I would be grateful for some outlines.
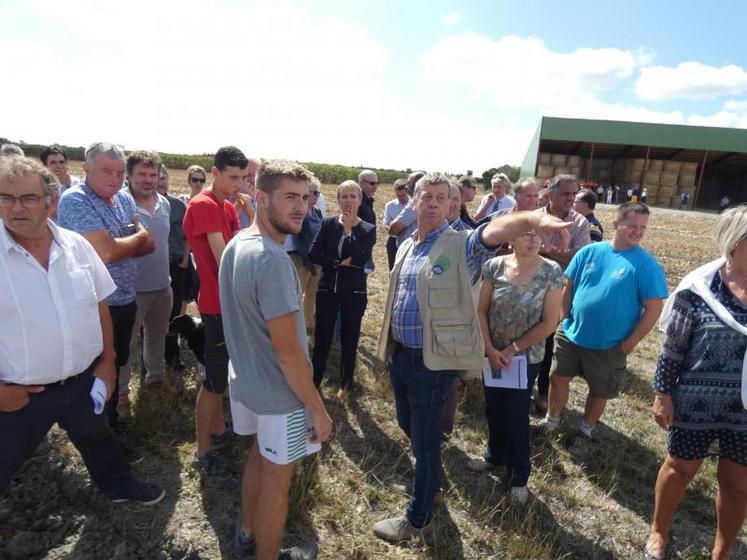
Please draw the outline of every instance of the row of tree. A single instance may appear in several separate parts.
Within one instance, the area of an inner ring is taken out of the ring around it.
[[[371,169],[375,171],[382,183],[392,183],[399,178],[405,178],[412,170],[397,170],[363,166],[357,167],[340,165],[305,162],[304,165],[318,177],[324,184],[332,184],[339,183],[347,179],[354,178],[364,169]],[[169,169],[186,169],[192,165],[200,165],[209,170],[212,165],[213,154],[202,154],[196,155],[164,153],[160,152],[161,159]],[[491,177],[496,173],[501,172],[506,173],[513,183],[518,180],[520,168],[508,165],[486,170],[481,177],[474,177],[478,182],[482,182],[486,189],[489,188]],[[28,156],[38,157],[47,145],[31,144],[22,142],[17,142]],[[63,146],[69,159],[81,161],[84,159],[85,147]],[[12,141],[0,137],[0,144]],[[473,172],[468,170],[467,175],[472,176]]]

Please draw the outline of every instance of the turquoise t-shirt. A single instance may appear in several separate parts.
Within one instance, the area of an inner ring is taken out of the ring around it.
[[[643,311],[642,301],[650,299],[667,298],[668,292],[665,275],[662,267],[650,253],[640,247],[620,251],[613,248],[609,242],[598,242],[584,247],[576,253],[565,272],[566,276],[573,281],[573,291],[570,315],[563,323],[565,334],[572,342],[582,347],[599,350],[610,349],[620,344],[634,329]]]

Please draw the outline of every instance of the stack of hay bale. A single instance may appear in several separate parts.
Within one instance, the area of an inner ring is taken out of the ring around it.
[[[662,160],[650,160],[648,169],[644,174],[643,187],[647,189],[649,203],[657,206],[679,208],[679,195],[683,192],[687,192],[690,196],[690,203],[692,205],[696,182],[697,163]]]
[[[537,168],[537,178],[543,182],[557,175],[566,174],[571,174],[576,176],[578,180],[583,182],[585,180],[581,175],[585,170],[585,159],[577,155],[572,155],[545,153],[540,153]]]

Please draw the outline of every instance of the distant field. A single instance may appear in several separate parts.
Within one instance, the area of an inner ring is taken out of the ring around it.
[[[601,442],[590,460],[580,463],[567,452],[582,409],[586,388],[582,381],[575,383],[560,437],[534,438],[530,502],[525,509],[508,507],[498,476],[470,474],[464,467],[469,457],[483,453],[486,436],[482,390],[478,384],[469,385],[460,409],[454,436],[443,450],[443,484],[447,499],[434,518],[435,534],[431,541],[393,547],[375,538],[370,528],[376,520],[403,512],[407,498],[389,489],[389,485],[412,474],[407,440],[397,426],[390,388],[384,366],[374,356],[386,292],[385,232],[379,226],[379,242],[374,250],[377,269],[371,277],[356,378],[360,385],[346,408],[328,404],[335,422],[335,435],[318,458],[304,463],[293,491],[287,542],[293,544],[313,537],[319,539],[325,559],[484,559],[488,558],[553,559],[638,559],[653,510],[653,485],[665,451],[666,435],[655,424],[649,411],[653,396],[650,384],[661,340],[659,333],[650,334],[629,359],[629,375],[620,398],[611,402],[598,431]],[[132,433],[144,442],[145,462],[135,468],[138,474],[167,487],[169,497],[153,509],[112,505],[92,488],[79,456],[61,432],[54,432],[17,483],[0,500],[0,559],[12,557],[3,548],[17,534],[29,531],[30,557],[63,558],[233,558],[232,538],[239,493],[203,489],[189,465],[194,449],[194,370],[188,372],[185,395],[167,398],[136,387]],[[644,245],[657,256],[665,268],[671,287],[687,272],[717,255],[709,236],[713,216],[654,210]],[[677,559],[705,559],[715,530],[715,468],[707,461],[674,519],[671,549]],[[247,443],[244,438],[225,453],[238,478]],[[379,217],[392,191],[390,185],[382,185],[375,201]],[[187,191],[183,170],[171,172],[172,190]],[[330,212],[335,212],[335,185],[323,185]],[[602,206],[597,214],[611,232],[612,209]],[[332,354],[327,377],[336,378],[338,355]],[[744,533],[734,558],[747,558]],[[333,395],[332,385],[322,387],[326,397]]]

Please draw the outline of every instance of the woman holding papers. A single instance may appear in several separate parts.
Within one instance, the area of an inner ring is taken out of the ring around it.
[[[688,274],[669,298],[660,319],[660,326],[665,336],[654,379],[655,396],[653,414],[658,426],[668,431],[668,453],[658,475],[655,490],[655,508],[651,532],[644,548],[644,558],[649,560],[666,557],[671,516],[706,456],[718,456],[717,473],[719,489],[716,501],[717,527],[711,559],[731,559],[731,552],[744,520],[747,504],[747,205],[728,210],[716,222],[714,233],[722,257]]]
[[[501,466],[506,466],[511,499],[522,504],[528,498],[527,481],[530,473],[529,412],[532,387],[544,355],[545,340],[557,327],[561,314],[561,301],[564,278],[561,267],[554,262],[539,256],[541,240],[534,232],[528,232],[512,241],[513,254],[498,256],[488,261],[483,268],[483,282],[478,305],[478,313],[489,365],[484,373],[485,385],[486,413],[489,431],[488,449],[483,458],[469,460],[467,468],[475,472],[481,472]]]

